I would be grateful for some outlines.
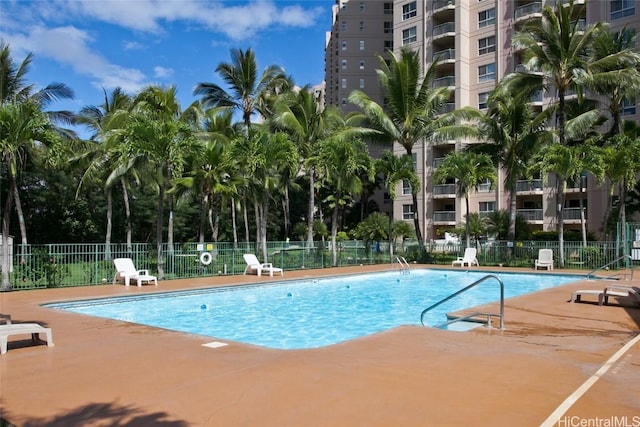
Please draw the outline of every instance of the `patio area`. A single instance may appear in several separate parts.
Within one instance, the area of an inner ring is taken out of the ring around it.
[[[10,338],[8,353],[0,357],[0,418],[17,426],[362,426],[510,426],[567,425],[580,420],[625,420],[630,425],[640,425],[640,399],[640,307],[627,298],[612,298],[608,307],[589,302],[568,303],[572,292],[578,289],[604,289],[605,281],[586,280],[505,300],[505,331],[478,328],[464,333],[406,325],[367,337],[322,348],[302,350],[275,350],[232,342],[217,348],[202,346],[217,339],[93,317],[41,307],[45,303],[82,299],[274,281],[281,277],[225,276],[196,280],[162,281],[156,286],[105,285],[0,293],[0,312],[11,315],[15,322],[37,322],[52,328],[56,347],[34,346],[24,337]],[[389,265],[285,272],[284,280],[386,270]],[[640,286],[639,277],[628,285]],[[493,272],[517,270],[489,268]]]

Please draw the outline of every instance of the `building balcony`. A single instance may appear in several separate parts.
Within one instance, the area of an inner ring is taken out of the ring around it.
[[[536,16],[541,16],[542,8],[542,2],[535,2],[533,3],[529,3],[520,7],[516,8],[514,13],[514,17],[516,21],[530,18]]]
[[[456,191],[455,184],[439,184],[433,186],[433,193],[434,197],[455,197]]]
[[[433,88],[442,87],[455,87],[455,76],[447,76],[443,77],[437,78],[433,80],[432,85]]]
[[[516,193],[535,193],[542,192],[543,186],[542,179],[533,179],[531,180],[518,180],[516,183]]]
[[[455,22],[446,22],[446,23],[438,25],[433,28],[433,32],[432,36],[435,38],[438,37],[451,36],[451,37],[455,36]]]
[[[543,221],[543,209],[517,209],[517,215],[521,216],[525,220],[528,222],[539,222]]]
[[[455,224],[455,220],[456,212],[454,211],[435,211],[433,214],[433,222],[436,223],[451,223]]]
[[[438,51],[433,53],[433,60],[437,59],[442,62],[447,61],[454,60],[456,59],[455,54],[455,49],[449,48],[451,49],[446,49]]]
[[[579,222],[580,220],[580,210],[582,210],[578,207],[579,208],[563,208],[562,213],[563,221],[575,222]],[[585,206],[584,210],[585,216],[585,221],[587,218],[587,211]]]
[[[434,0],[433,3],[433,10],[435,11],[442,8],[447,7],[454,7],[455,5],[455,1],[453,0]]]
[[[443,163],[445,159],[445,157],[437,157],[439,158],[434,158],[432,165],[433,169],[437,169]]]

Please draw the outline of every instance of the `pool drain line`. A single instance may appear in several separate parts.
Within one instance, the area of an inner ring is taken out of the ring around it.
[[[543,427],[551,427],[556,426],[561,417],[568,411],[570,407],[592,387],[624,354],[638,342],[640,341],[640,334],[638,334],[621,348],[604,363],[598,370],[560,404],[556,409],[540,426]]]

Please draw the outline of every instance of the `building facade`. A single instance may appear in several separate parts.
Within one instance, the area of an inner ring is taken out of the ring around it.
[[[378,102],[382,101],[375,70],[380,62],[374,57],[389,48],[399,51],[403,46],[419,51],[426,68],[438,57],[439,66],[434,85],[450,87],[451,95],[446,111],[470,105],[484,111],[489,93],[504,76],[522,67],[522,53],[512,46],[511,38],[524,22],[540,18],[544,2],[532,0],[395,0],[391,3],[375,0],[338,0],[333,9],[333,23],[331,31],[327,33],[326,56],[326,102],[347,112],[355,108],[347,102],[348,94],[355,89],[361,89]],[[406,183],[397,189],[394,210],[396,218],[411,221],[417,214],[426,240],[441,238],[446,231],[463,222],[466,214],[464,200],[456,196],[454,179],[441,184],[433,183],[433,173],[447,154],[473,141],[447,141],[439,144],[416,144],[413,152],[415,168],[422,182],[417,213],[412,211],[411,190]],[[558,208],[562,211],[565,229],[580,229],[580,199],[584,205],[588,231],[599,233],[606,208],[606,189],[591,176],[584,177],[582,182],[568,183],[564,206],[557,204],[554,178],[536,176],[533,180],[523,178],[517,185],[517,211],[534,230],[555,230]],[[625,28],[640,29],[640,10],[636,11],[635,0],[574,0],[575,21],[581,26],[600,21],[608,23],[612,32]],[[508,195],[503,186],[503,172],[498,170],[498,185],[493,188],[487,183],[470,194],[470,212],[485,213],[508,208]],[[640,118],[636,100],[629,100],[622,106],[623,120]],[[532,99],[532,105],[540,109],[554,101],[553,93],[541,93]],[[397,144],[393,151],[399,155],[405,154],[404,149]]]

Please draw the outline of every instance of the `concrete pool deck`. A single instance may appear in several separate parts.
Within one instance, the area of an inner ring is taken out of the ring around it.
[[[322,426],[538,426],[548,420],[548,425],[640,425],[640,342],[640,307],[625,298],[612,298],[610,306],[599,306],[587,296],[582,303],[568,303],[572,292],[579,289],[604,289],[605,281],[585,280],[505,300],[505,331],[478,328],[467,332],[454,332],[408,325],[333,346],[303,350],[275,350],[225,341],[228,345],[216,348],[202,346],[216,339],[45,308],[40,304],[87,298],[140,294],[203,287],[280,280],[280,277],[230,276],[191,280],[161,281],[158,287],[110,285],[0,293],[0,313],[11,314],[14,322],[38,322],[53,329],[55,347],[33,346],[27,337],[11,337],[7,354],[0,356],[0,418],[18,426]],[[285,272],[284,279],[387,270],[388,265]],[[635,281],[621,283],[639,286],[638,276]],[[626,351],[610,359],[627,344]]]

